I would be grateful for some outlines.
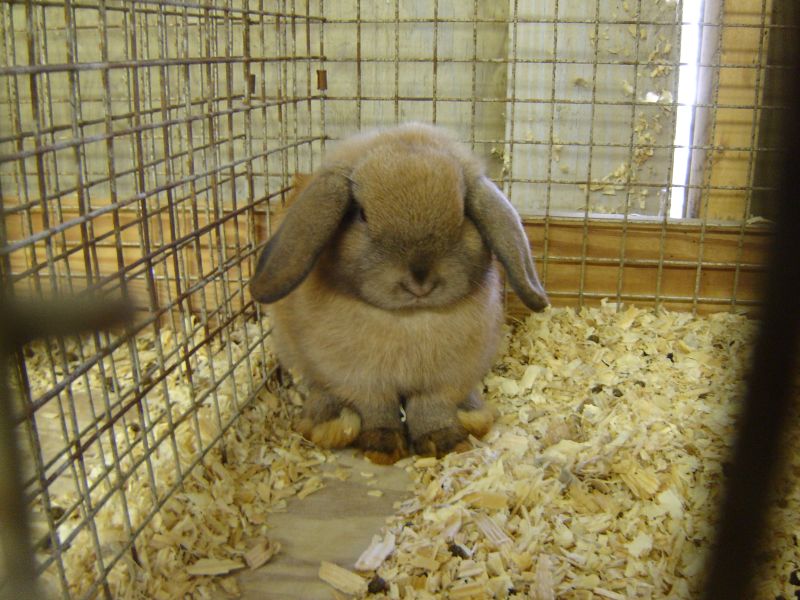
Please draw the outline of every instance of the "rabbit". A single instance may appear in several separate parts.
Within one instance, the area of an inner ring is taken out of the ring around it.
[[[482,401],[478,386],[493,361],[500,342],[503,318],[502,283],[493,255],[500,261],[514,290],[528,307],[539,312],[550,303],[537,275],[521,220],[506,198],[485,174],[481,162],[440,127],[410,123],[366,133],[342,141],[307,181],[259,257],[249,288],[255,300],[270,306],[275,350],[282,365],[300,373],[310,389],[296,430],[321,447],[338,448],[356,444],[373,463],[390,464],[414,452],[438,457],[469,448],[468,434],[481,438],[491,429],[495,412]]]

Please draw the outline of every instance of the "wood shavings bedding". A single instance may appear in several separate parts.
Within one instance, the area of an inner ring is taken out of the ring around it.
[[[91,493],[92,504],[100,507],[95,519],[99,549],[86,522],[84,505],[72,510],[57,530],[63,544],[74,531],[78,534],[62,551],[66,580],[73,597],[82,597],[97,579],[98,553],[106,563],[121,555],[105,577],[114,599],[210,598],[215,589],[235,598],[239,593],[236,578],[225,576],[265,565],[281,548],[268,537],[269,514],[285,509],[289,497],[305,497],[322,488],[326,477],[343,477],[341,473],[324,467],[336,457],[313,446],[290,429],[300,398],[295,390],[262,391],[247,405],[247,387],[259,384],[275,363],[272,355],[248,348],[269,328],[250,322],[233,326],[217,344],[202,345],[202,333],[193,342],[200,347],[193,357],[190,381],[178,370],[167,378],[166,385],[154,388],[144,399],[152,429],[144,438],[138,426],[131,435],[136,416],[114,426],[119,471],[126,479],[121,485],[118,472],[99,463],[99,449],[95,449],[94,461],[86,459],[89,483],[98,485]],[[26,363],[35,394],[52,386],[52,376],[41,344]],[[135,341],[139,360],[158,360],[155,336],[142,334]],[[51,502],[63,507],[75,506],[79,497],[70,481],[66,490],[51,494]],[[87,379],[76,382],[75,390],[91,390],[97,398],[105,382],[93,371]],[[43,581],[53,597],[61,597],[55,564],[45,571]],[[162,355],[180,347],[170,331],[160,332]],[[127,358],[116,356],[113,364],[121,380],[132,375],[124,372]],[[125,549],[131,532],[141,528],[133,551]],[[109,437],[103,439],[106,461],[113,456]],[[211,449],[193,470],[188,467],[207,448]],[[76,360],[81,360],[78,347],[66,350]],[[34,519],[41,521],[40,507],[34,506]],[[171,495],[168,490],[183,479],[183,484]],[[112,492],[123,485],[124,495]],[[217,391],[200,400],[211,388]],[[231,375],[225,373],[239,361]],[[187,330],[198,329],[192,322]]]
[[[414,477],[412,493],[355,564],[321,565],[321,576],[341,592],[390,598],[484,598],[531,597],[539,600],[609,598],[694,598],[699,574],[713,528],[713,512],[723,479],[721,463],[727,452],[753,324],[742,317],[725,313],[697,319],[688,314],[617,308],[606,303],[599,309],[552,309],[509,327],[503,354],[485,380],[485,394],[501,414],[494,429],[470,451],[437,459],[412,457],[398,464]],[[144,465],[125,485],[132,529],[142,526],[135,557],[128,551],[107,576],[114,598],[210,598],[215,589],[236,597],[239,591],[234,573],[266,564],[280,548],[268,539],[270,514],[285,508],[288,497],[312,495],[329,477],[343,478],[351,475],[335,465],[336,454],[314,448],[289,429],[301,401],[295,388],[265,391],[243,410],[234,398],[233,385],[263,379],[274,359],[243,364],[220,385],[220,417],[211,402],[198,407],[197,416],[176,427],[175,444],[161,443],[149,459],[159,491],[176,480],[174,448],[184,465],[198,454],[198,434],[206,447],[225,422],[235,423],[149,522],[145,519],[155,505]],[[792,573],[800,563],[800,492],[796,478],[784,483],[773,551],[769,554],[758,598],[793,597]],[[212,373],[247,353],[246,345],[235,340],[257,339],[256,324],[249,323],[229,332],[230,344],[198,352],[193,378],[199,389],[223,374]],[[80,595],[96,577],[96,551],[85,529],[65,554],[66,576],[73,594]],[[114,556],[128,538],[118,493],[97,516],[102,554]],[[191,405],[198,392],[177,375],[169,381],[169,398],[174,416]],[[76,522],[66,521],[58,532],[63,537]],[[134,459],[143,455],[141,444],[134,439]],[[150,405],[167,404],[164,397],[152,396]],[[136,339],[145,352],[154,340]],[[166,432],[169,423],[163,417],[157,426]],[[800,459],[794,456],[795,475],[800,472]],[[108,477],[103,492],[116,484]]]
[[[528,318],[511,329],[503,356],[485,381],[486,395],[500,410],[499,424],[472,451],[448,456],[441,461],[417,460],[404,465],[414,476],[414,497],[398,508],[398,515],[390,519],[386,529],[397,549],[376,572],[388,585],[387,598],[534,598],[540,600],[610,598],[696,598],[704,558],[713,532],[714,512],[724,479],[722,463],[728,453],[753,324],[741,316],[723,313],[700,319],[687,314],[629,308],[618,312],[613,304],[596,309],[554,309]],[[774,546],[763,567],[757,599],[791,598],[800,590],[790,579],[800,564],[800,489],[797,483],[800,461],[794,454],[794,482],[786,481],[776,519]]]

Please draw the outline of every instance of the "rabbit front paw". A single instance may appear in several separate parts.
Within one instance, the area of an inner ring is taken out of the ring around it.
[[[409,398],[406,403],[407,421],[414,451],[420,455],[441,457],[450,452],[461,452],[471,448],[468,438],[470,434],[480,438],[488,432],[494,421],[494,411],[483,403],[478,391],[471,392],[464,398],[446,391],[442,393],[416,395]]]
[[[460,452],[468,450],[472,447],[467,440],[468,432],[465,428],[459,425],[454,425],[431,431],[426,433],[413,440],[413,446],[416,453],[422,456],[436,456],[438,459],[451,452]]]
[[[376,428],[363,431],[359,435],[357,444],[371,462],[384,465],[389,465],[394,463],[408,455],[408,446],[404,431],[388,428]]]
[[[334,398],[318,393],[312,392],[306,402],[302,416],[295,429],[308,440],[321,447],[328,448],[342,448],[351,444],[358,436],[361,430],[361,417],[357,412],[343,405]]]
[[[493,408],[484,403],[477,392],[473,392],[463,403],[458,406],[457,415],[458,420],[463,427],[471,434],[479,439],[488,433],[494,423],[495,417],[495,412]]]

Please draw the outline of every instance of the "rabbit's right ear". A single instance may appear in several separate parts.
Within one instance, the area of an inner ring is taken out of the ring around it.
[[[329,170],[316,175],[290,206],[281,225],[265,246],[259,258],[254,275],[249,283],[252,296],[260,303],[271,303],[281,299],[297,287],[310,272],[320,254],[337,229],[348,209],[350,192],[349,181],[341,171]]]

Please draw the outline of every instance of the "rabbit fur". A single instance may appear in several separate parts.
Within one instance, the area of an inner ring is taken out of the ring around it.
[[[500,341],[503,312],[501,280],[492,255],[502,262],[512,287],[530,308],[541,311],[549,302],[538,279],[519,217],[501,192],[488,180],[478,159],[439,128],[413,123],[351,137],[339,144],[300,191],[281,224],[263,250],[250,285],[255,300],[271,304],[274,345],[281,364],[301,373],[309,389],[298,430],[317,445],[334,448],[357,444],[373,462],[389,464],[413,452],[438,456],[466,448],[468,435],[483,436],[493,424],[493,411],[482,402],[477,386],[490,367]]]

